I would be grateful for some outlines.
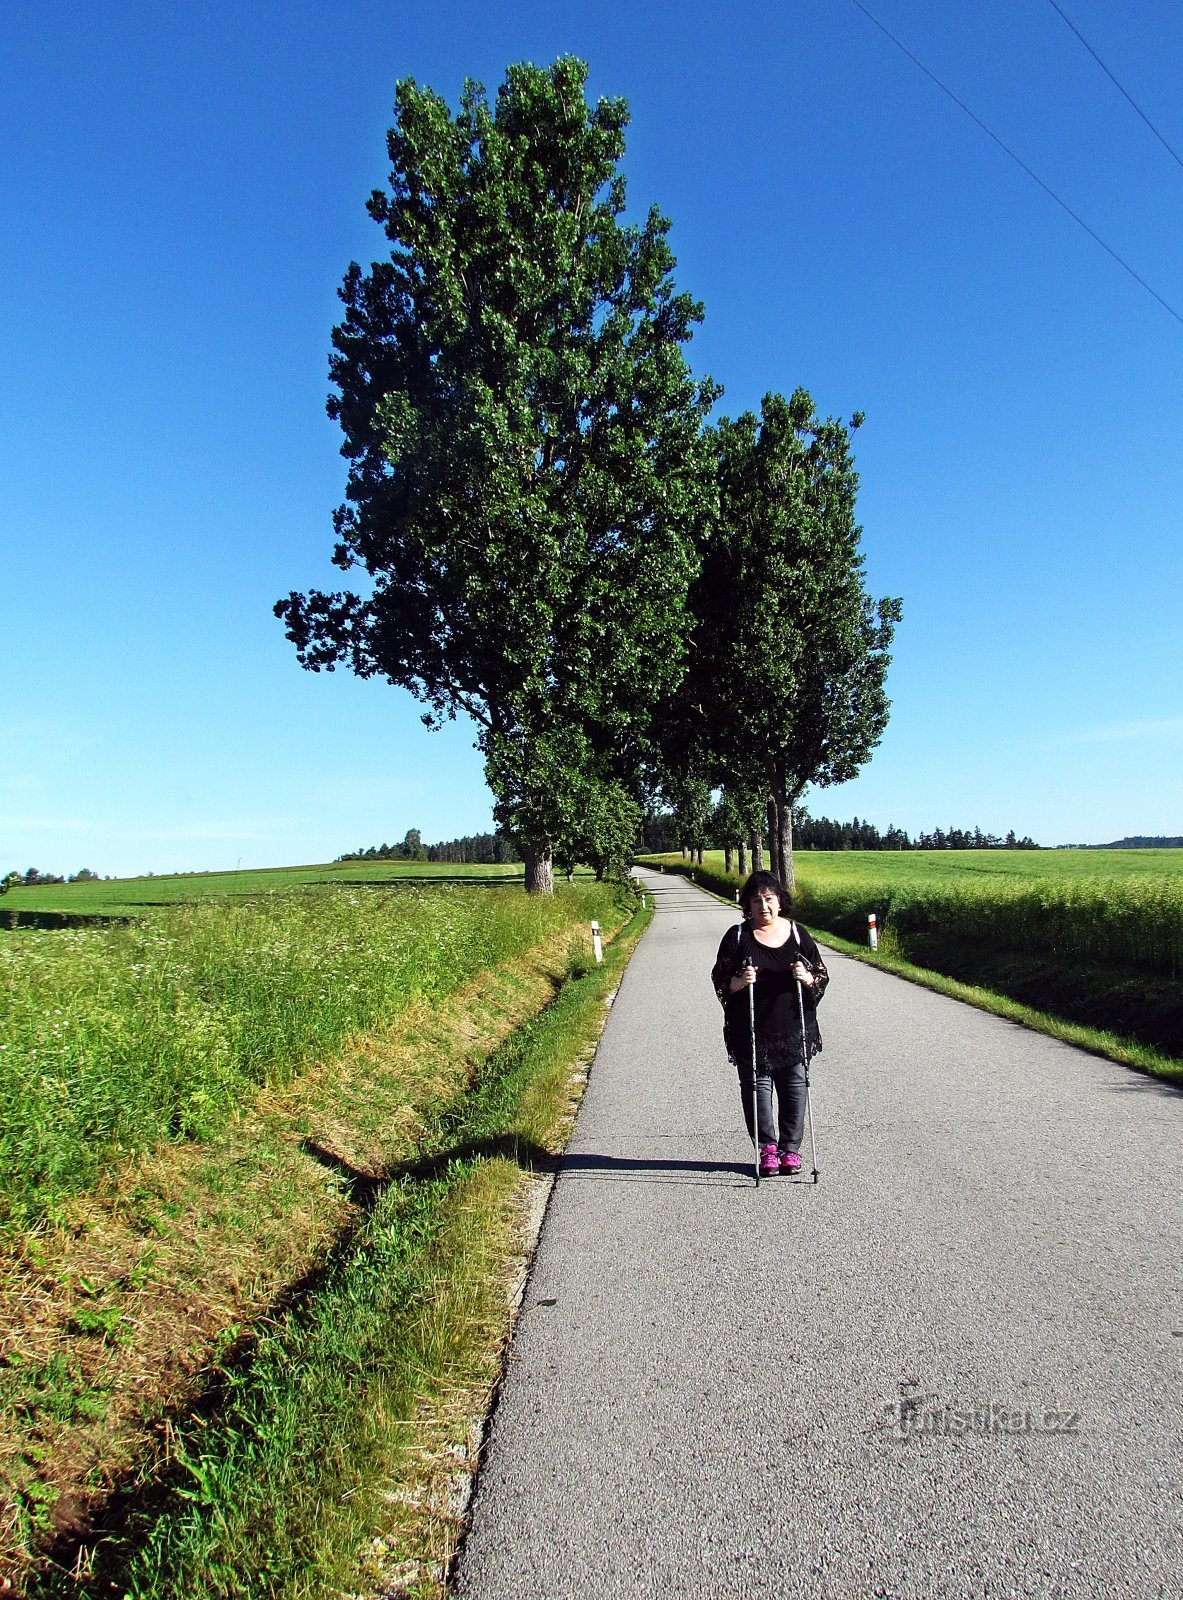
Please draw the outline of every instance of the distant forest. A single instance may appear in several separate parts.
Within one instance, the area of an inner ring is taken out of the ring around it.
[[[874,824],[854,818],[848,823],[801,814],[794,818],[794,850],[908,850],[1037,849],[1041,847],[1028,836],[1020,837],[1011,829],[1002,837],[975,829],[938,828],[911,838],[907,832],[890,825],[882,834]],[[484,833],[429,845],[422,844],[419,830],[411,829],[401,844],[372,846],[343,854],[338,861],[410,860],[462,864],[508,864],[520,860],[520,854],[502,832]],[[679,850],[673,813],[663,812],[647,816],[637,849],[644,854]],[[1183,848],[1183,837],[1133,836],[1104,845],[1062,845],[1061,849]]]
[[[484,833],[424,846],[419,829],[409,829],[401,844],[373,846],[346,853],[337,858],[340,862],[388,860],[434,862],[457,864],[513,864],[521,859],[520,853],[501,832]]]
[[[1183,848],[1183,836],[1130,836],[1107,844],[1095,845],[1064,845],[1056,847],[1063,849],[1144,849]]]
[[[803,810],[793,815],[793,850],[847,850],[1036,849],[1041,847],[1028,836],[1019,837],[1012,829],[1004,836],[989,834],[976,827],[970,830],[953,827],[920,834],[913,840],[906,831],[891,826],[883,833],[872,823],[854,818],[850,823],[812,817]],[[655,853],[675,850],[681,847],[673,814],[665,812],[646,818],[642,847],[645,852]],[[708,837],[707,844],[723,847],[725,840],[713,841]]]

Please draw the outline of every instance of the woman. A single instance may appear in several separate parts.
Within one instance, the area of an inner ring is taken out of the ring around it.
[[[728,1055],[738,1071],[744,1115],[750,1137],[755,1137],[752,1121],[752,1049],[748,991],[752,988],[754,1000],[756,1073],[761,1175],[800,1172],[800,1147],[804,1129],[806,1084],[804,1062],[822,1049],[815,1010],[828,983],[828,973],[811,934],[790,919],[790,900],[774,874],[760,870],[749,877],[740,895],[745,920],[724,935],[712,973],[712,983],[724,1009],[724,1040]],[[803,1046],[798,982],[803,1002],[805,1038]],[[778,1112],[774,1119],[772,1097],[775,1086]]]

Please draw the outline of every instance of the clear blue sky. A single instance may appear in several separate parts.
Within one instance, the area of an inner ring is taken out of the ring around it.
[[[1183,831],[1183,703],[1178,614],[1183,587],[1183,329],[846,0],[615,4],[265,0],[174,8],[122,0],[34,3],[9,16],[0,73],[0,538],[2,542],[0,867],[115,873],[311,862],[420,828],[427,839],[486,829],[492,809],[468,726],[429,735],[405,692],[301,670],[270,609],[278,595],[330,581],[331,513],[345,483],[336,430],[324,415],[329,337],[345,265],[381,252],[363,201],[383,178],[394,81],[409,75],[456,101],[466,75],[496,89],[509,62],[576,53],[591,63],[591,93],[626,96],[633,116],[625,165],[634,212],[656,201],[672,219],[678,283],[707,305],[690,360],[724,385],[723,413],[757,407],[764,391],[805,385],[825,412],[867,413],[857,448],[869,589],[905,598],[890,682],[893,716],[878,755],[855,783],[810,796],[813,812],[920,829],[951,824],[1027,832],[1044,844]],[[1183,173],[1044,0],[955,8],[929,0],[873,0],[872,9],[1175,308],[1183,312]],[[1183,149],[1183,16],[1170,0],[1063,0],[1066,11],[1178,151]]]

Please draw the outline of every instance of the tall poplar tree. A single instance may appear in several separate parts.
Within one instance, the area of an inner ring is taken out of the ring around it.
[[[351,264],[340,294],[347,312],[333,336],[331,415],[341,423],[350,466],[345,502],[335,514],[335,565],[367,575],[360,591],[292,593],[275,607],[305,668],[331,670],[339,663],[411,690],[435,727],[462,710],[474,718],[500,825],[513,831],[526,856],[528,889],[550,889],[553,846],[564,830],[567,777],[635,790],[653,708],[683,669],[686,590],[695,570],[699,522],[709,501],[702,424],[716,391],[693,380],[682,353],[702,308],[673,286],[667,221],[653,208],[643,226],[623,223],[625,102],[585,103],[585,64],[565,57],[548,69],[513,66],[491,107],[482,88],[469,82],[454,118],[442,98],[408,80],[398,84],[388,191],[374,191],[368,211],[386,232],[390,254],[367,271]]]
[[[857,413],[850,426],[818,417],[809,394],[800,388],[787,400],[777,393],[765,396],[759,420],[750,412],[716,429],[719,511],[689,603],[696,617],[691,670],[678,696],[683,742],[689,714],[697,731],[699,768],[708,764],[713,782],[751,796],[755,774],[762,775],[773,869],[793,888],[792,809],[808,785],[824,786],[852,779],[871,755],[887,725],[890,704],[885,691],[890,645],[903,608],[900,599],[872,600],[865,591],[860,528],[854,515],[857,483],[849,435],[863,420]]]

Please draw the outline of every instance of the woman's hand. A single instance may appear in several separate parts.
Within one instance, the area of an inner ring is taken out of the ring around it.
[[[809,967],[803,962],[799,960],[793,965],[792,974],[795,979],[807,987],[812,987],[814,983],[814,976]]]
[[[757,970],[754,964],[748,961],[730,981],[730,991],[732,995],[739,993],[741,990],[754,984],[757,978]]]

